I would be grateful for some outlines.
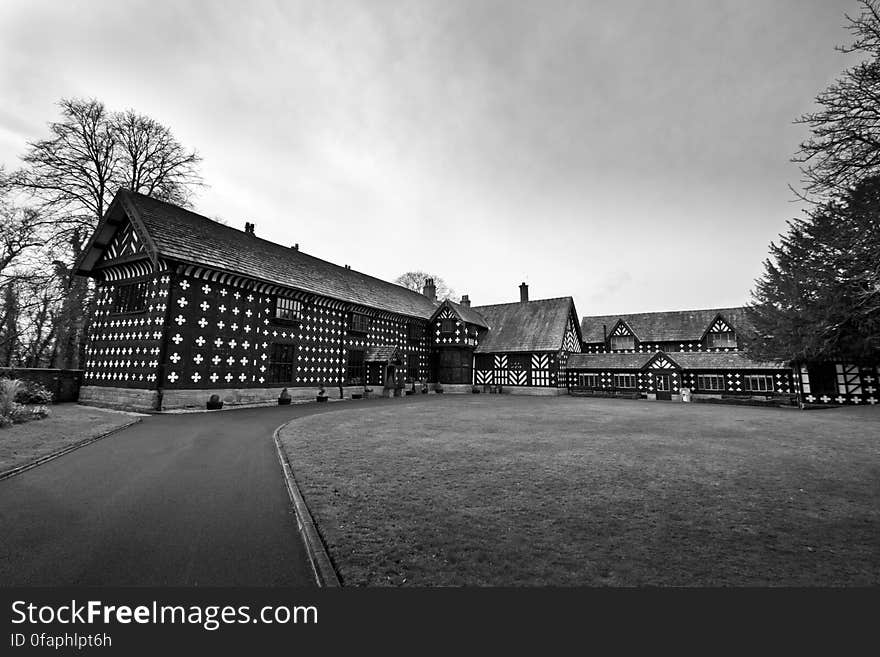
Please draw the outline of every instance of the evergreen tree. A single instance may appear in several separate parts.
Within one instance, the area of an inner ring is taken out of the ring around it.
[[[880,351],[880,177],[870,177],[857,184],[854,189],[840,198],[813,209],[802,219],[789,222],[789,231],[770,247],[771,256],[765,262],[765,273],[756,281],[750,313],[759,335],[749,347],[754,357],[797,361],[833,359],[840,360],[876,359]]]

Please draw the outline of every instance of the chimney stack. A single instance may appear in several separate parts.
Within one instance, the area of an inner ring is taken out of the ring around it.
[[[250,235],[254,235],[255,224],[250,222],[246,222],[245,225],[245,233]]]
[[[470,302],[469,295],[462,295],[461,299],[460,300],[460,305],[466,307],[470,307]]]
[[[528,289],[528,285],[523,281],[519,287],[520,291],[520,302],[525,303],[529,301]]]
[[[428,278],[425,280],[425,284],[423,288],[423,295],[432,301],[436,301],[436,289],[433,278]]]

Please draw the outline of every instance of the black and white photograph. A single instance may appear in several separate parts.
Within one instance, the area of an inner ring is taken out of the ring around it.
[[[193,629],[196,646],[244,633],[292,640],[310,624],[343,635],[347,625],[330,608],[407,611],[455,591],[470,602],[497,592],[510,605],[531,595],[594,596],[597,590],[873,589],[880,585],[880,0],[507,0],[76,0],[1,0],[0,5],[0,573],[9,655],[32,649],[130,653],[169,630]]]

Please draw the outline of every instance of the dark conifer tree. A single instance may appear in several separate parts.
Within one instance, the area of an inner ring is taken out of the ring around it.
[[[750,346],[752,356],[797,361],[835,359],[876,359],[880,353],[880,178],[872,177],[864,180],[842,198],[814,208],[802,219],[789,222],[789,231],[770,247],[770,257],[765,262],[765,271],[752,292],[753,303],[750,311],[759,335]]]

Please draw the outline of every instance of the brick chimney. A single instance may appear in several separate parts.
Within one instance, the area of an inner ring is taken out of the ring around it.
[[[246,222],[245,225],[245,233],[250,235],[254,235],[255,224],[250,222]]]
[[[469,295],[462,295],[462,296],[459,303],[460,305],[466,307],[470,307],[471,303],[469,297]]]
[[[436,301],[436,287],[432,278],[427,278],[424,285],[423,290],[423,295],[432,301]]]
[[[523,281],[519,287],[520,293],[520,302],[525,303],[529,301],[528,289],[528,285]]]

